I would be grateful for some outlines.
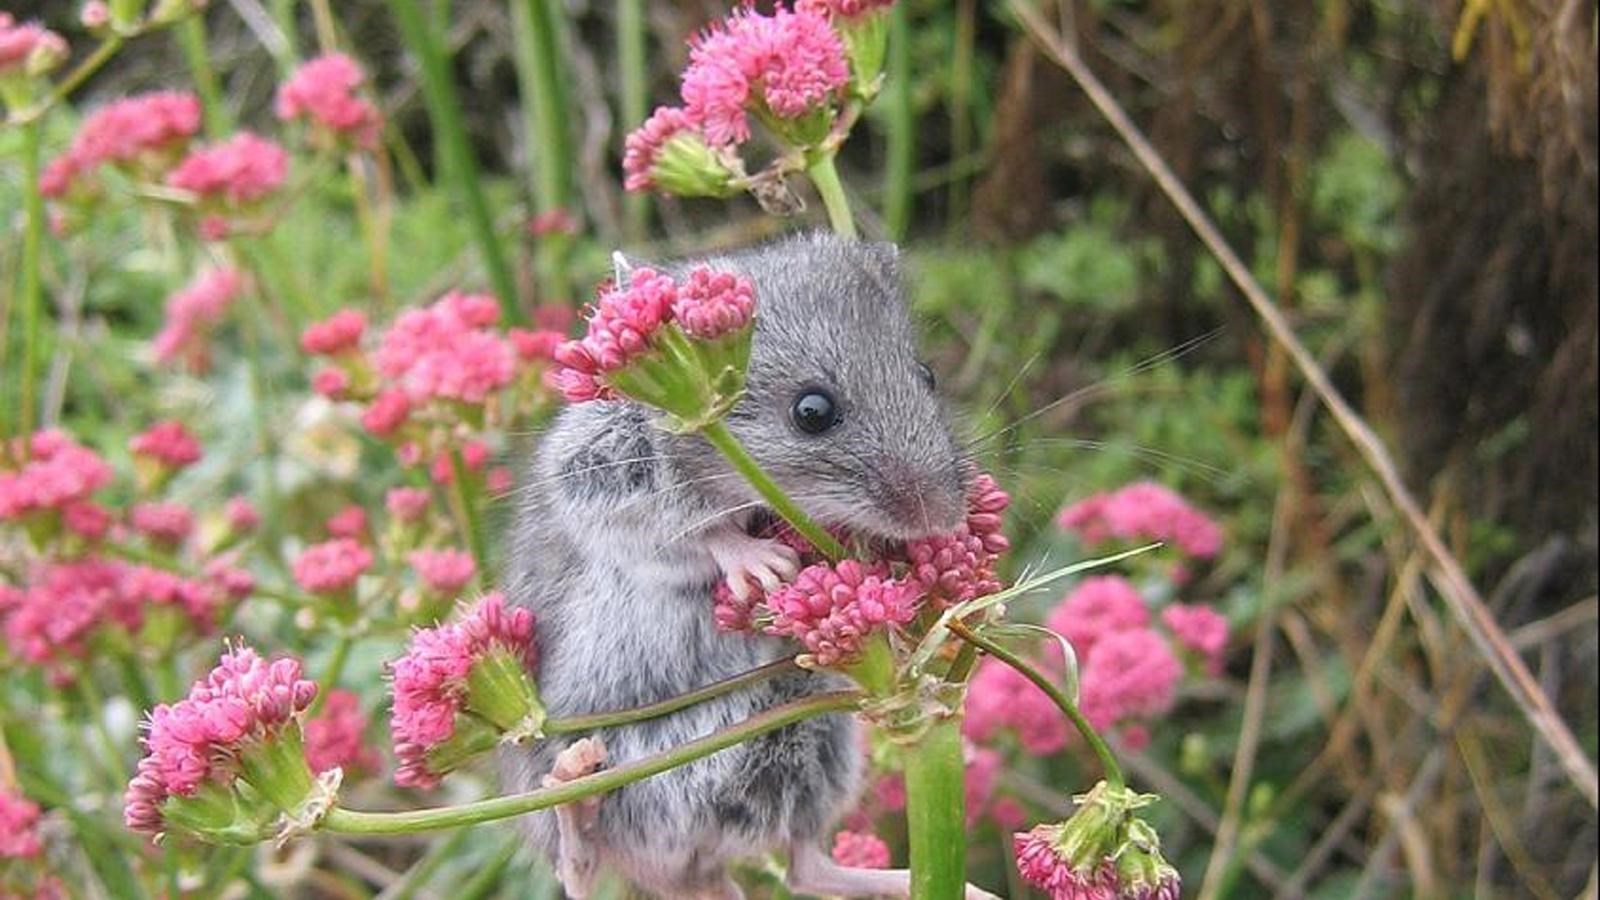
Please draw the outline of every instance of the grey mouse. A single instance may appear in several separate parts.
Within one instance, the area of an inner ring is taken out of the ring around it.
[[[750,535],[751,520],[764,509],[758,496],[704,439],[657,428],[652,411],[629,401],[595,401],[565,408],[550,427],[524,475],[508,549],[505,589],[511,602],[533,609],[537,619],[540,691],[553,717],[615,710],[660,701],[796,653],[796,645],[774,638],[716,629],[710,596],[719,578],[743,593],[750,579],[769,588],[794,574],[798,562],[789,547]],[[951,532],[963,520],[968,474],[929,369],[918,360],[894,247],[814,233],[699,262],[750,277],[758,299],[746,392],[728,415],[728,427],[803,510],[820,522],[888,540]],[[789,854],[788,881],[797,893],[854,896],[907,894],[906,871],[851,869],[835,864],[823,846],[830,830],[855,801],[862,780],[863,752],[854,717],[835,713],[799,723],[578,805],[533,814],[524,820],[533,842],[553,859],[568,895],[583,898],[603,865],[659,897],[740,897],[729,864],[776,850]],[[601,730],[592,740],[555,739],[502,751],[501,768],[507,790],[526,790],[662,751],[791,700],[847,685],[839,675],[799,671],[653,721]]]

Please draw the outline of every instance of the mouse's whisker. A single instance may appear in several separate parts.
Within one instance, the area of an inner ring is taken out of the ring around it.
[[[560,474],[516,485],[511,489],[494,497],[496,501],[508,499],[523,493],[531,493],[541,488],[557,484],[572,478],[618,467],[639,463],[664,461],[674,458],[672,454],[651,454],[648,455],[612,460],[562,472]]]

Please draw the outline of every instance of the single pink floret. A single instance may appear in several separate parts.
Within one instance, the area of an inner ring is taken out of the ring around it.
[[[891,861],[889,846],[874,833],[844,830],[836,834],[832,852],[833,860],[843,866],[858,868],[881,869],[890,867]]]
[[[288,155],[279,145],[249,132],[241,132],[223,142],[194,150],[169,174],[167,181],[173,187],[195,193],[204,198],[218,199],[234,205],[248,204],[260,200],[280,187],[287,176]]]
[[[276,100],[276,113],[280,119],[289,120],[307,118],[366,149],[376,145],[381,119],[375,107],[356,93],[366,77],[360,67],[346,55],[334,53],[306,62],[280,87]]]
[[[357,348],[367,325],[365,316],[361,311],[349,308],[340,310],[324,320],[311,324],[304,329],[300,338],[301,350],[312,355],[334,356],[344,351]]]
[[[698,266],[690,271],[673,304],[673,315],[682,330],[692,337],[704,340],[714,340],[742,330],[751,323],[755,306],[754,285],[748,278],[733,273],[717,271],[705,266]]]
[[[446,548],[437,550],[423,549],[412,552],[409,557],[410,564],[422,582],[431,590],[440,594],[453,595],[476,575],[476,565],[471,554],[462,550]]]
[[[131,440],[129,449],[136,455],[148,457],[171,469],[180,469],[198,461],[202,455],[202,449],[198,441],[181,422],[170,420],[156,424]]]
[[[30,858],[40,856],[42,845],[36,827],[40,814],[39,806],[6,786],[0,786],[0,860]]]
[[[293,564],[293,574],[296,581],[302,588],[314,594],[334,594],[350,589],[373,562],[372,552],[352,538],[337,538],[321,543],[312,545],[302,552]]]
[[[1149,610],[1137,589],[1124,578],[1112,575],[1086,578],[1072,590],[1048,616],[1046,622],[1048,628],[1067,639],[1081,662],[1099,639],[1114,633],[1146,627],[1150,621]]]

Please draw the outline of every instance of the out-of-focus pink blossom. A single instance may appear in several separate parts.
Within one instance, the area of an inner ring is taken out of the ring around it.
[[[312,377],[311,386],[314,393],[332,400],[340,400],[345,399],[351,384],[350,377],[346,371],[337,367],[327,367],[317,371]]]
[[[499,318],[498,304],[490,296],[450,293],[430,306],[403,313],[383,336],[374,357],[378,370],[416,405],[435,399],[480,404],[511,382],[515,371],[515,354],[509,343],[489,327]]]
[[[53,664],[83,655],[95,631],[104,626],[118,626],[133,630],[138,628],[142,620],[139,602],[125,594],[123,565],[90,557],[79,561],[47,564],[30,573],[29,582],[7,600],[11,607],[4,617],[4,635],[11,653],[17,658],[35,665]]]
[[[197,462],[202,457],[202,448],[198,441],[180,421],[170,420],[158,423],[135,437],[130,443],[130,449],[135,455],[148,457],[173,470],[180,469]]]
[[[68,53],[67,42],[54,32],[34,23],[17,23],[10,14],[0,12],[0,78],[8,78],[19,73],[32,77],[44,75],[64,61]]]
[[[1163,637],[1152,630],[1142,628],[1103,635],[1083,659],[1080,677],[1080,704],[1085,717],[1098,728],[1104,728],[1126,717],[1143,718],[1160,716],[1170,709],[1175,697],[1176,686],[1183,676],[1182,666]]]
[[[39,857],[43,846],[35,827],[41,814],[38,805],[7,787],[0,786],[0,860]]]
[[[62,507],[62,523],[67,530],[80,537],[90,541],[96,541],[104,537],[112,525],[112,514],[101,505],[88,501],[76,501]]]
[[[401,427],[408,419],[411,411],[411,403],[404,391],[397,389],[388,389],[378,394],[361,416],[361,422],[364,428],[375,436],[388,437]]]
[[[276,100],[276,114],[283,120],[307,119],[360,147],[369,149],[376,145],[381,122],[377,108],[356,93],[366,77],[360,67],[346,55],[333,53],[306,62],[280,87]]]
[[[253,592],[255,585],[254,576],[247,570],[237,567],[229,555],[212,559],[206,563],[204,571],[208,582],[224,595],[234,600],[241,600],[247,597]]]
[[[304,352],[314,355],[332,356],[357,348],[367,325],[365,316],[360,310],[346,308],[338,311],[328,318],[305,327],[300,337],[300,346]]]
[[[110,22],[110,9],[105,0],[88,0],[80,10],[79,23],[87,30],[93,31],[106,27]]]
[[[564,332],[549,329],[531,330],[514,328],[509,330],[508,337],[519,359],[525,363],[546,362],[554,361],[556,348],[567,339]]]
[[[843,44],[824,16],[811,11],[794,12],[780,8],[768,17],[745,7],[700,35],[692,45],[689,64],[682,76],[681,92],[687,113],[698,121],[711,144],[738,144],[750,139],[748,113],[760,108],[780,120],[797,120],[828,106],[850,79]]]
[[[1214,520],[1197,510],[1170,488],[1151,482],[1137,482],[1109,494],[1095,495],[1066,508],[1058,515],[1057,522],[1061,528],[1075,532],[1088,544],[1093,545],[1109,540],[1153,540],[1172,543],[1188,556],[1199,558],[1212,558],[1221,549],[1222,531]]]
[[[231,304],[244,289],[245,279],[240,271],[227,267],[202,271],[184,288],[168,298],[165,309],[165,324],[153,341],[153,348],[157,359],[164,363],[183,361],[196,371],[202,371],[207,367],[209,337]]]
[[[57,196],[65,193],[72,179],[102,165],[109,164],[126,168],[143,177],[156,178],[177,160],[190,139],[198,132],[201,122],[201,104],[194,94],[186,92],[154,92],[126,97],[104,105],[85,118],[65,155],[52,162],[52,193]]]
[[[422,549],[410,553],[409,560],[418,577],[430,590],[443,595],[454,595],[476,575],[476,565],[471,554],[462,550],[445,548],[436,550]]]
[[[180,503],[165,501],[153,501],[134,504],[129,511],[129,522],[136,531],[150,539],[165,544],[181,544],[193,530],[193,514],[188,507]]]
[[[1062,713],[1045,693],[1025,677],[998,660],[987,659],[980,663],[968,687],[962,732],[973,741],[988,742],[1002,729],[1013,729],[1026,752],[1037,755],[1049,755],[1062,749],[1068,741],[1068,725]]]
[[[1228,639],[1228,621],[1212,607],[1202,604],[1172,604],[1162,611],[1161,618],[1179,644],[1199,656],[1207,673],[1214,675],[1220,673]]]
[[[131,599],[151,606],[175,608],[184,613],[199,634],[209,633],[216,626],[216,617],[222,598],[211,584],[186,579],[174,573],[146,566],[137,566],[125,570],[123,591]]]
[[[361,539],[367,534],[368,528],[367,514],[363,507],[350,503],[326,521],[325,527],[330,537],[337,538]]]
[[[797,0],[795,6],[797,10],[812,12],[833,17],[837,19],[852,20],[861,18],[872,13],[887,9],[893,5],[896,0]]]
[[[923,593],[918,585],[890,578],[887,567],[847,559],[835,565],[817,564],[804,568],[791,584],[782,586],[767,597],[766,603],[773,619],[763,627],[767,634],[788,636],[801,642],[819,666],[832,666],[858,653],[867,637],[879,631],[908,623],[915,615]]]
[[[752,320],[755,306],[754,285],[748,278],[734,273],[717,271],[706,266],[696,266],[687,275],[673,304],[673,313],[680,327],[692,337],[704,340],[714,340],[746,328]]]
[[[996,749],[970,746],[965,750],[964,793],[964,802],[967,826],[971,828],[984,817],[992,800],[1005,764],[1003,755]]]
[[[460,621],[415,632],[405,655],[391,664],[393,707],[391,728],[398,765],[394,780],[402,786],[425,788],[437,785],[441,775],[430,767],[428,752],[455,736],[458,718],[468,703],[467,676],[483,656],[498,648],[510,654],[531,670],[536,662],[533,617],[526,609],[507,609],[500,594],[489,594]]]
[[[153,708],[143,743],[146,751],[125,794],[125,823],[133,830],[157,833],[163,829],[162,805],[172,796],[191,796],[206,782],[228,787],[239,773],[239,757],[253,744],[273,739],[307,709],[317,693],[316,684],[303,678],[300,661],[288,657],[268,662],[246,646],[226,651],[207,678],[196,683],[184,699]]]
[[[389,490],[385,499],[386,508],[390,515],[403,522],[414,522],[420,520],[426,513],[431,505],[432,499],[429,491],[421,488],[400,487]]]
[[[536,238],[540,238],[561,235],[576,235],[580,229],[578,220],[571,211],[563,207],[558,207],[538,213],[527,222],[526,228],[529,235]]]
[[[332,594],[345,591],[353,587],[359,577],[371,566],[373,559],[371,551],[355,540],[348,538],[337,538],[321,543],[312,545],[302,552],[293,563],[293,574],[296,582],[304,589],[314,594]]]
[[[1049,615],[1046,622],[1048,628],[1067,639],[1071,644],[1080,661],[1089,653],[1096,642],[1109,634],[1146,627],[1150,621],[1149,610],[1136,588],[1124,578],[1112,575],[1088,577],[1077,585]]]
[[[855,868],[881,869],[888,868],[891,863],[890,850],[886,843],[874,833],[844,830],[836,833],[831,857],[840,865]]]
[[[319,714],[305,722],[303,727],[306,757],[312,771],[318,773],[337,767],[348,771],[375,771],[381,764],[376,750],[366,742],[365,735],[368,722],[357,693],[342,689],[333,689],[327,693]]]
[[[260,200],[278,189],[287,177],[288,155],[279,145],[249,132],[241,132],[223,142],[191,151],[168,176],[167,181],[173,187],[233,205],[246,205]]]
[[[243,496],[234,496],[227,501],[224,510],[225,518],[230,528],[237,532],[244,533],[251,532],[260,525],[260,515],[251,502]]]
[[[70,504],[86,500],[91,494],[111,482],[112,470],[97,454],[75,442],[62,431],[46,430],[33,434],[27,441],[27,460],[20,468],[10,472],[0,470],[0,521],[18,519],[31,514],[60,509]]]

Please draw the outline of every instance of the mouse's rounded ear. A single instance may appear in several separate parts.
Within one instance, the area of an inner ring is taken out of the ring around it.
[[[865,272],[889,293],[898,295],[901,284],[902,273],[901,250],[897,244],[887,241],[863,241],[858,244],[859,254]]]

